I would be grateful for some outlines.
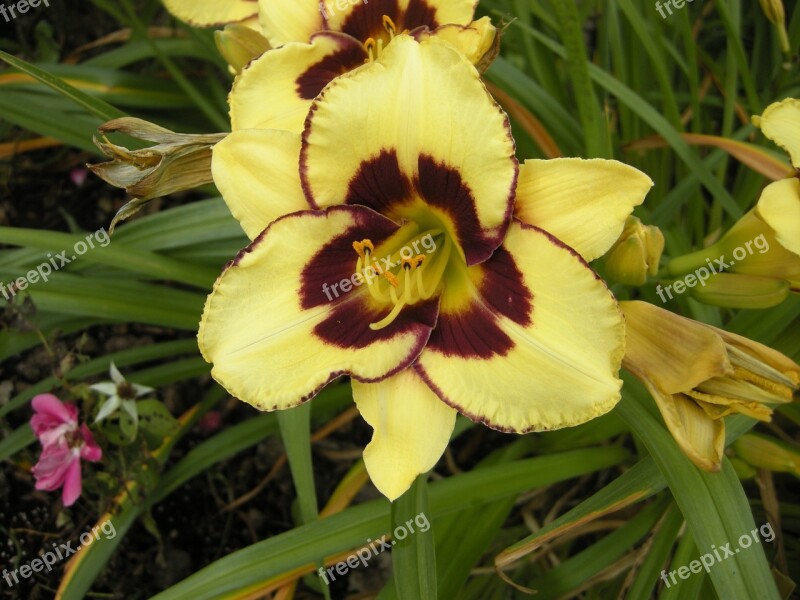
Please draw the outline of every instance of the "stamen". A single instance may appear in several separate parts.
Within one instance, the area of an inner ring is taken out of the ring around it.
[[[392,288],[397,288],[398,286],[398,282],[397,278],[390,272],[386,271],[381,274],[389,281],[390,285],[391,283]]]
[[[374,276],[370,275],[368,269],[372,269],[376,273],[380,272],[370,266],[370,249],[375,250],[370,240],[364,240],[360,243],[354,241],[353,246],[356,252],[360,252],[356,267],[356,272],[358,272],[367,283],[367,288],[371,296],[376,300],[384,303],[390,300],[380,288],[379,284],[373,281]],[[391,287],[393,299],[395,296]]]
[[[416,248],[419,239],[438,236],[444,233],[439,229],[432,229],[419,234],[417,229],[410,241],[397,251],[387,256],[383,261],[389,267],[383,267],[371,257],[375,251],[374,245],[369,239],[353,242],[352,246],[357,255],[356,272],[360,273],[367,283],[368,290],[373,299],[382,304],[392,304],[390,312],[383,318],[369,325],[372,330],[379,330],[391,324],[399,315],[404,307],[429,299],[436,291],[447,265],[452,247],[452,243],[447,235],[443,236],[444,246],[434,259],[423,275],[423,267],[428,265],[429,257],[420,254],[410,257],[403,256],[412,245]],[[398,261],[402,272],[402,279],[399,271],[389,271]],[[381,285],[382,280],[386,280],[390,286]],[[436,282],[431,290],[426,288],[431,285],[431,281]],[[424,285],[427,279],[428,286]]]
[[[352,246],[358,255],[361,259],[365,259],[365,248],[370,252],[374,252],[374,246],[369,239],[365,239],[360,242],[357,241],[353,242]]]
[[[374,51],[376,48],[376,43],[374,39],[370,37],[364,42],[364,46],[367,51],[369,58],[368,57],[369,62],[373,62],[376,58]]]
[[[382,20],[383,26],[390,35],[390,40],[394,38],[396,34],[397,29],[394,23],[390,17],[386,15],[383,15]]]

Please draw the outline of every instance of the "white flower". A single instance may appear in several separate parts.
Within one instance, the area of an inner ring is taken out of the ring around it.
[[[108,397],[100,407],[95,420],[96,424],[121,408],[130,415],[136,428],[138,421],[138,412],[135,398],[154,392],[153,388],[127,382],[113,362],[111,362],[109,372],[112,381],[98,383],[90,386],[91,389]]]

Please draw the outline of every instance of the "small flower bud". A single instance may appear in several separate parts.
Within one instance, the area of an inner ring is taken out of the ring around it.
[[[759,0],[763,11],[769,20],[775,25],[778,30],[781,47],[782,51],[786,53],[790,51],[788,36],[785,24],[785,11],[782,0]]]
[[[740,459],[755,467],[767,469],[774,472],[788,472],[800,477],[800,446],[788,444],[768,436],[756,433],[747,433],[733,443],[733,448]]]
[[[658,226],[644,226],[638,218],[631,216],[627,220],[624,230],[617,242],[606,255],[605,262],[606,274],[612,279],[624,284],[638,286],[645,284],[648,274],[652,276],[657,273],[661,256],[664,249],[664,237]]]
[[[239,24],[226,25],[224,30],[215,31],[215,41],[218,49],[230,66],[233,73],[238,73],[252,60],[270,49],[270,45],[261,34],[247,26]]]
[[[788,281],[758,276],[722,273],[713,276],[705,282],[704,286],[698,286],[691,289],[692,296],[702,303],[715,306],[731,308],[764,309],[780,304],[789,296],[790,290]]]

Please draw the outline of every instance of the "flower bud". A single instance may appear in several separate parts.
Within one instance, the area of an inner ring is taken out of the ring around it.
[[[660,258],[664,248],[664,237],[658,226],[644,226],[638,218],[631,216],[627,219],[623,232],[618,240],[606,255],[605,262],[606,274],[612,279],[624,284],[638,286],[643,285],[646,281],[648,275],[654,276],[658,270]]]
[[[766,469],[775,472],[788,472],[800,477],[800,446],[789,444],[765,435],[754,433],[747,433],[734,442],[733,448],[740,459],[755,467]]]
[[[270,49],[268,41],[258,32],[247,26],[239,24],[227,25],[223,30],[215,31],[215,41],[218,49],[228,63],[234,73],[238,73],[252,60]]]
[[[787,281],[773,278],[749,275],[721,273],[713,276],[705,282],[705,285],[692,288],[691,293],[694,298],[705,304],[722,307],[731,308],[762,309],[778,305],[786,299],[791,291]]]
[[[759,0],[762,10],[770,21],[775,25],[778,30],[782,52],[789,52],[790,48],[785,22],[785,12],[782,0]]]

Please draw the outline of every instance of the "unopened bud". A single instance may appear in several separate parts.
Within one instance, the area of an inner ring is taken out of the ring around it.
[[[259,33],[246,25],[232,24],[227,26],[222,30],[215,31],[215,40],[217,47],[222,55],[229,64],[234,73],[238,73],[252,60],[270,49],[268,41]]]
[[[705,304],[722,307],[733,308],[762,309],[778,305],[787,298],[791,290],[788,281],[766,277],[728,273],[720,273],[709,278],[704,285],[692,288],[691,293],[694,298]]]
[[[800,446],[789,444],[765,435],[754,433],[747,433],[734,442],[733,448],[740,459],[755,467],[767,469],[774,472],[788,472],[800,477]]]
[[[782,0],[759,0],[763,11],[769,20],[775,25],[778,30],[782,52],[789,52],[790,48],[789,43],[788,36],[785,24],[785,11]]]
[[[605,260],[605,266],[607,277],[628,285],[642,285],[646,282],[648,274],[652,276],[657,273],[661,256],[664,249],[664,237],[658,226],[644,226],[638,218],[632,216],[627,219],[625,227],[619,239],[607,254]]]

